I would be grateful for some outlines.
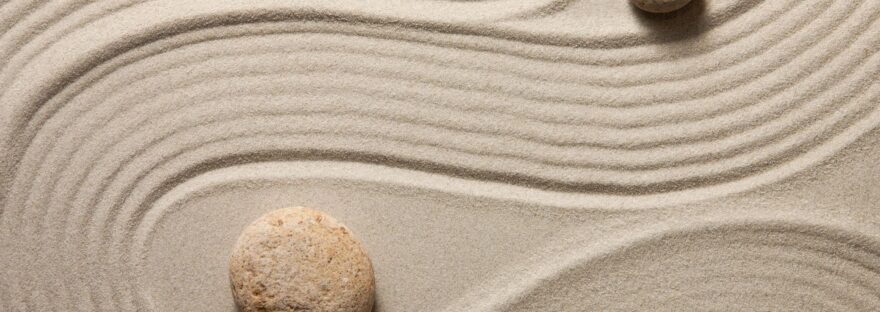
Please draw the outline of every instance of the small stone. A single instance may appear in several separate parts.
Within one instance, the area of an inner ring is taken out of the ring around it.
[[[280,209],[265,214],[245,228],[234,247],[230,262],[230,276],[234,300],[243,312],[256,311],[345,311],[362,312],[371,311],[373,303],[375,286],[372,267],[365,250],[354,238],[350,230],[328,215],[308,208],[297,207]]]
[[[655,13],[666,13],[674,11],[679,9],[683,7],[688,4],[692,0],[630,0],[632,4],[641,9],[648,12]]]

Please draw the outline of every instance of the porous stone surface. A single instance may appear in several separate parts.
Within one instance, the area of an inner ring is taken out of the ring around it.
[[[354,238],[350,230],[327,214],[308,208],[296,207],[275,210],[265,214],[245,228],[235,245],[230,262],[230,276],[235,302],[242,311],[371,311],[373,303],[375,286],[372,267],[364,248]]]
[[[679,9],[683,7],[688,4],[692,0],[630,0],[635,6],[645,11],[653,13],[666,13],[674,11]]]

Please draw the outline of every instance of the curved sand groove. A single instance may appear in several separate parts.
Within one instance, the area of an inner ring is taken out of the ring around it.
[[[579,75],[578,79],[582,79],[584,74],[584,72],[582,71],[578,71],[578,75]],[[656,80],[657,77],[652,77],[654,76],[650,77],[649,78]],[[679,66],[683,68],[689,67],[690,66]],[[602,76],[608,76],[608,74],[604,74],[603,72]],[[633,73],[626,76],[631,76],[636,73]],[[666,72],[669,68],[664,68]],[[619,70],[619,68],[615,68],[614,70]],[[643,70],[646,68],[641,68],[639,69]],[[598,104],[602,104],[600,103],[595,103]]]
[[[735,193],[780,180],[823,160],[880,123],[880,85],[875,81],[880,69],[880,3],[871,1],[836,1],[814,6],[795,1],[720,1],[706,4],[696,40],[648,32],[635,20],[596,30],[574,27],[553,33],[532,23],[539,19],[571,20],[582,1],[506,1],[454,3],[412,1],[393,7],[384,2],[308,1],[294,5],[276,1],[203,3],[183,1],[46,2],[11,1],[1,6],[16,14],[0,14],[0,119],[1,248],[14,251],[0,260],[19,263],[2,289],[24,289],[9,305],[31,309],[71,307],[133,310],[149,302],[133,293],[125,272],[134,260],[128,249],[141,233],[155,201],[185,181],[214,169],[263,161],[333,160],[352,170],[323,173],[349,179],[361,169],[380,165],[387,182],[558,207],[612,210],[667,206]],[[72,287],[89,274],[97,275],[95,289]],[[58,266],[51,260],[61,255],[72,259]],[[610,8],[630,18],[629,8]],[[693,8],[678,18],[695,18]],[[417,177],[427,182],[406,182]]]
[[[669,158],[675,155],[681,154],[682,147],[665,146],[667,147],[657,150],[643,150],[631,152],[625,149],[621,150],[614,150],[603,153],[591,153],[586,156],[582,153],[584,149],[574,149],[567,153],[564,151],[557,153],[561,158],[568,159],[581,155],[581,158],[588,157],[590,160],[590,165],[604,167],[624,166],[629,168],[658,169],[652,165],[657,163],[676,164],[680,161],[681,157],[675,158]],[[612,141],[604,144],[617,143],[618,147],[628,145],[651,144],[662,144],[671,139],[667,138],[657,141],[652,141],[644,139],[640,139],[636,136],[628,135],[630,136],[623,135],[618,138],[605,141]],[[684,155],[686,159],[697,159],[704,158],[708,156],[716,156],[723,155],[721,152],[713,149],[696,145],[692,145],[687,148],[699,150],[705,154],[694,154]],[[744,148],[741,140],[734,139],[727,140],[728,151],[722,153],[727,154],[736,153]],[[581,142],[573,142],[579,144],[596,144],[596,142],[583,141],[583,138],[587,138],[602,137],[597,135],[603,131],[596,129],[595,134],[591,134],[588,130],[585,137],[581,137]],[[649,134],[656,138],[656,133],[667,133],[661,128],[648,128],[642,133]],[[761,135],[772,135],[775,133],[758,128],[750,130]],[[705,129],[701,131],[696,129],[690,132],[697,132],[712,133],[718,131]],[[801,124],[803,119],[796,119],[788,124]],[[720,142],[710,141],[705,144],[710,147]],[[865,78],[860,82],[855,82],[854,86],[864,85]],[[727,123],[716,120],[709,120],[716,124],[727,124]],[[571,133],[583,133],[582,129],[574,129]],[[625,162],[629,159],[641,159],[632,163]],[[775,129],[784,129],[791,126],[776,126]],[[869,72],[864,77],[870,78],[875,73]],[[631,182],[644,183],[650,183],[653,181],[633,181]],[[758,141],[765,144],[773,141],[759,140]],[[670,135],[672,138],[681,140],[685,138],[678,138],[674,135]],[[754,134],[746,133],[741,136],[754,136]],[[657,175],[669,174],[670,173],[661,171]],[[560,165],[558,161],[549,163],[553,165]],[[729,151],[731,147],[736,147],[738,150]],[[544,146],[536,146],[533,148],[547,148]],[[644,176],[644,172],[639,172],[638,176]],[[629,157],[623,158],[621,163],[620,155]],[[815,109],[815,104],[808,108]],[[761,120],[748,122],[752,124]],[[752,155],[745,158],[754,159]],[[645,143],[639,143],[640,140],[645,140]],[[504,156],[510,156],[509,151]],[[512,155],[516,157],[523,157],[520,155]],[[662,191],[663,187],[656,187]],[[865,66],[870,69],[873,66]],[[568,145],[572,142],[564,142]],[[689,167],[686,171],[692,171]],[[653,183],[657,182],[655,177]],[[600,180],[603,173],[600,173]],[[676,125],[676,127],[681,127],[681,125]],[[514,131],[507,130],[509,133]],[[604,175],[608,175],[607,171]],[[548,153],[552,155],[555,153]]]
[[[629,311],[647,309],[665,311],[701,309],[715,309],[735,311],[746,309],[770,310],[873,311],[880,306],[880,242],[874,230],[870,235],[841,228],[840,224],[743,220],[721,223],[699,224],[663,229],[659,227],[571,252],[552,265],[544,265],[536,270],[521,269],[532,272],[525,283],[496,285],[506,290],[481,300],[451,305],[447,311],[465,309],[472,311],[532,311],[536,309],[563,310],[575,307],[580,310]]]

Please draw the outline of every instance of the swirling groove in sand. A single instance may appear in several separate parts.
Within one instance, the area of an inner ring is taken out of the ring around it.
[[[629,139],[629,140],[625,138],[622,138],[621,141],[626,142],[630,142],[633,140]],[[668,161],[668,159],[660,159],[662,160],[657,160],[660,161]],[[644,156],[642,155],[632,155],[635,156]],[[690,156],[693,157],[693,155]]]
[[[839,1],[820,6],[793,1],[743,2],[707,16],[713,35],[697,49],[691,49],[686,38],[650,38],[634,32],[610,34],[570,33],[545,34],[515,23],[547,11],[565,11],[575,1],[527,1],[512,10],[498,10],[516,1],[461,4],[462,11],[427,16],[404,9],[378,10],[315,2],[298,9],[277,3],[221,3],[216,7],[180,1],[194,10],[179,10],[165,2],[59,3],[47,9],[21,1],[2,4],[13,12],[26,11],[18,24],[13,14],[0,16],[5,31],[0,38],[0,119],[0,180],[0,227],[5,235],[16,233],[39,249],[35,254],[18,255],[33,261],[39,270],[18,272],[1,286],[33,290],[8,302],[34,310],[50,296],[56,308],[74,304],[73,297],[90,298],[83,309],[109,304],[132,310],[145,301],[134,289],[124,272],[141,257],[129,244],[149,232],[153,203],[182,181],[214,169],[268,160],[297,161],[308,168],[306,160],[333,161],[349,171],[310,172],[319,177],[356,178],[362,168],[380,168],[382,181],[474,195],[582,209],[642,209],[722,196],[778,181],[825,159],[880,123],[878,72],[880,68],[879,2]],[[85,270],[95,271],[103,282],[94,290],[71,287]],[[89,266],[52,268],[43,258],[67,255]],[[60,271],[72,272],[47,284],[20,284]],[[29,32],[28,27],[50,22],[45,32]],[[139,18],[138,14],[167,14],[156,21]]]
[[[710,223],[685,226],[670,226],[647,229],[640,234],[576,250],[563,257],[564,261],[552,267],[537,267],[530,270],[526,281],[497,280],[482,286],[505,291],[488,295],[477,290],[471,299],[484,295],[481,299],[455,303],[443,311],[525,311],[539,307],[552,310],[562,308],[556,303],[546,301],[546,297],[560,303],[579,302],[579,307],[603,310],[633,310],[648,306],[662,310],[675,306],[675,301],[684,297],[704,303],[704,307],[717,305],[720,301],[727,308],[782,308],[826,306],[820,310],[851,311],[870,311],[880,306],[880,241],[874,230],[870,235],[842,228],[839,224],[816,224],[800,221],[729,220],[722,223]],[[530,296],[541,291],[555,292],[553,297]],[[581,297],[575,301],[568,297]]]

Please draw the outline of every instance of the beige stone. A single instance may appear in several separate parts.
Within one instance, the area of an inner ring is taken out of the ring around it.
[[[630,0],[635,6],[645,11],[653,13],[666,13],[674,11],[679,9],[683,7],[688,4],[692,0]]]
[[[235,301],[242,311],[358,311],[371,311],[373,303],[375,286],[372,267],[364,248],[354,238],[350,230],[328,215],[312,209],[299,207],[279,209],[265,214],[244,229],[234,248],[230,262],[230,275]]]

